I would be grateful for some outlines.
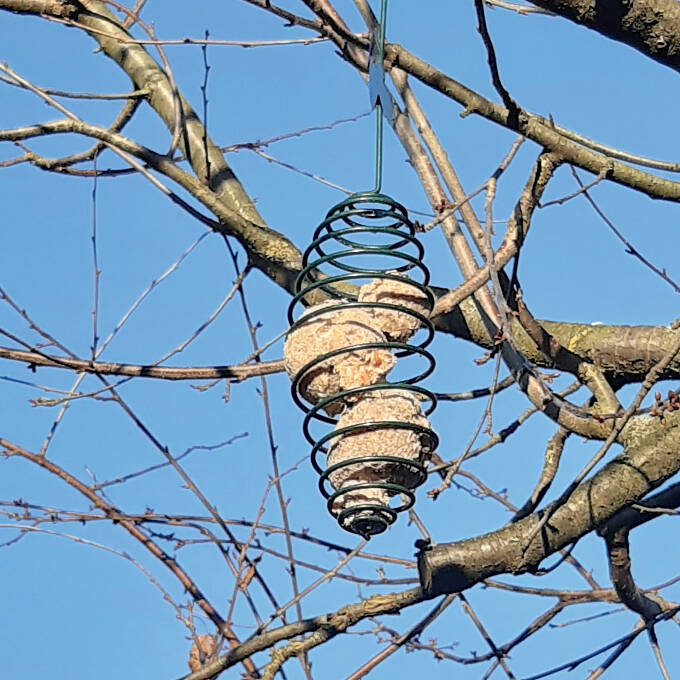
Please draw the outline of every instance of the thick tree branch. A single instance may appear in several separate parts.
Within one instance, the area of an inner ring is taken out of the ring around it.
[[[225,160],[224,155],[208,136],[202,123],[190,105],[173,86],[168,76],[142,45],[128,42],[132,36],[101,0],[85,0],[68,4],[69,8],[77,8],[67,16],[95,39],[104,53],[119,65],[128,74],[136,89],[148,92],[146,99],[170,130],[174,130],[177,120],[177,103],[180,110],[180,129],[179,146],[198,177],[197,185],[206,193],[214,196],[212,203],[219,203],[222,209],[214,212],[228,229],[245,247],[254,264],[285,288],[291,289],[300,259],[299,252],[284,236],[268,227]],[[23,2],[16,0],[0,0],[0,8],[29,13],[54,15],[54,6],[60,4],[48,1]],[[170,159],[166,159],[167,165],[174,165]],[[207,175],[208,165],[210,169],[209,182]]]
[[[676,340],[680,331],[667,327],[584,324],[539,320],[539,322],[560,344],[612,376],[618,386],[642,380],[653,365],[662,359]],[[449,313],[435,320],[436,328],[487,349],[494,348],[494,341],[486,331],[469,299],[464,299]],[[518,321],[512,320],[510,324],[516,344],[524,356],[537,366],[549,368],[552,364],[531,340]],[[680,359],[676,357],[658,378],[663,380],[680,377]],[[445,294],[444,289],[437,289],[439,295]]]
[[[75,2],[68,2],[64,0],[3,0],[2,7],[10,11],[18,13],[35,14],[50,16],[61,18],[69,18],[73,17],[77,14],[78,10]]]
[[[633,48],[658,62],[678,71],[680,70],[680,6],[676,0],[531,0],[534,4]]]
[[[543,511],[480,537],[439,545],[420,552],[419,563],[421,581],[426,592],[431,595],[456,592],[468,588],[484,579],[500,573],[517,574],[535,570],[543,559],[596,529],[620,510],[636,502],[680,470],[680,415],[669,416],[665,426],[654,419],[640,417],[630,421],[621,436],[625,450],[590,479],[582,483],[571,495],[567,502],[556,508],[549,506]],[[552,512],[549,524],[529,543],[529,538],[539,524],[544,512]]]

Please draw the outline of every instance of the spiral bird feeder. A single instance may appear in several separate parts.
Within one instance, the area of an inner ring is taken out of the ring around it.
[[[292,382],[292,398],[305,413],[302,432],[312,446],[311,461],[320,476],[319,487],[329,510],[343,528],[367,538],[384,531],[396,520],[397,513],[411,508],[416,499],[413,490],[426,480],[426,465],[439,440],[427,421],[436,405],[435,394],[416,384],[432,373],[436,360],[426,348],[435,335],[429,317],[434,305],[427,268],[423,263],[424,249],[403,205],[381,192],[382,166],[382,115],[389,96],[384,85],[383,58],[386,0],[382,0],[381,24],[373,36],[370,63],[372,103],[377,108],[376,185],[372,191],[355,193],[330,209],[314,233],[312,242],[303,254],[302,265],[288,313],[290,326],[284,348],[284,361]],[[318,422],[334,425],[333,431],[319,437],[311,431]],[[410,368],[394,382],[387,382],[388,373],[409,363]],[[420,331],[425,337],[416,343],[411,338]],[[321,453],[326,456],[325,466],[319,460]]]

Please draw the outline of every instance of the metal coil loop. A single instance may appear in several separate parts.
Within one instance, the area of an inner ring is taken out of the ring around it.
[[[435,336],[429,317],[435,302],[429,286],[429,273],[422,261],[424,251],[405,208],[388,196],[373,191],[354,194],[331,209],[314,233],[312,242],[303,255],[302,268],[295,285],[295,295],[288,309],[289,328],[286,347],[298,331],[310,333],[308,345],[287,367],[292,374],[292,398],[306,414],[302,431],[312,447],[311,462],[320,476],[319,489],[327,501],[327,507],[343,528],[367,538],[384,531],[395,521],[398,513],[409,509],[415,501],[414,489],[426,481],[426,465],[439,440],[426,419],[436,407],[435,394],[416,384],[432,373],[436,360],[426,348]],[[347,338],[356,337],[361,341],[340,340],[312,356],[303,354],[315,342],[323,342],[313,334],[334,321],[341,318],[337,328],[346,328]],[[394,382],[387,382],[386,375],[396,365],[401,369],[408,363],[416,364]],[[315,421],[335,425],[333,431],[319,437],[312,432]],[[417,343],[407,342],[418,330],[424,337]],[[384,365],[371,376],[364,375],[382,361]],[[296,307],[309,306],[296,320]],[[386,292],[388,300],[368,299]],[[342,373],[354,368],[356,376],[344,377]],[[319,453],[328,457],[324,467],[319,463]],[[388,298],[410,301],[400,305]],[[395,411],[406,413],[399,421]],[[365,416],[375,407],[377,415]]]

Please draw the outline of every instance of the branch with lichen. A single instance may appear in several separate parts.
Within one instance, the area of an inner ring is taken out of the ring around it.
[[[557,506],[549,505],[546,509],[480,537],[435,546],[423,551],[419,558],[419,569],[424,589],[432,596],[466,589],[484,579],[500,573],[522,573],[534,571],[546,557],[598,528],[620,511],[637,502],[680,470],[680,416],[672,414],[663,426],[657,419],[642,417],[633,418],[619,435],[625,450],[590,479],[581,483],[565,502]],[[546,512],[551,515],[548,525],[539,534],[531,538]]]
[[[605,0],[591,0],[587,3],[577,0],[532,0],[533,4],[612,39],[632,47],[648,57],[675,70],[680,72],[680,8],[675,0],[630,0],[620,4],[620,9],[612,9],[611,4]]]
[[[364,619],[387,614],[396,614],[404,608],[428,599],[418,587],[410,590],[382,595],[375,595],[357,603],[345,606],[335,612],[293,623],[262,634],[251,639],[195,672],[186,676],[181,680],[209,680],[233,665],[257,652],[270,648],[278,642],[309,633],[309,637],[302,641],[295,642],[271,653],[271,668],[269,678],[289,658],[323,643],[344,632]]]

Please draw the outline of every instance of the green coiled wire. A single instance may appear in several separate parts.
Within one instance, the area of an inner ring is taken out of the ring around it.
[[[336,518],[342,527],[366,537],[380,533],[395,521],[398,512],[409,509],[415,501],[413,490],[425,481],[427,474],[424,462],[438,445],[438,437],[429,427],[396,421],[376,421],[355,424],[335,430],[319,438],[312,433],[313,420],[334,424],[339,420],[323,411],[334,403],[345,404],[373,391],[396,390],[408,391],[422,402],[430,402],[423,415],[428,416],[436,407],[436,398],[432,392],[415,384],[431,375],[436,361],[426,348],[435,336],[429,315],[434,305],[434,296],[428,287],[429,273],[422,261],[424,249],[415,236],[415,228],[403,206],[384,194],[373,192],[361,192],[353,195],[331,209],[314,233],[312,242],[303,254],[302,269],[295,283],[296,293],[287,311],[291,333],[319,315],[328,315],[336,310],[382,308],[404,313],[417,319],[426,337],[417,344],[388,341],[365,343],[333,350],[316,357],[297,372],[292,381],[292,396],[297,405],[306,412],[303,427],[304,436],[312,446],[312,464],[320,476],[319,487],[331,512],[336,500],[346,494],[366,489],[385,489],[389,496],[402,499],[398,507],[388,507],[378,502],[368,502],[342,510]],[[423,365],[397,382],[381,383],[344,390],[313,404],[307,404],[299,389],[305,377],[328,360],[355,350],[386,349],[393,352],[396,358],[415,358]],[[391,456],[389,450],[374,455],[346,460],[324,469],[317,459],[320,453],[326,454],[333,439],[353,432],[383,429],[413,430],[420,436],[421,461]],[[396,303],[360,301],[347,285],[377,278],[406,282],[418,289],[427,301],[428,316]],[[401,477],[409,479],[408,485],[386,481],[354,484],[335,490],[327,490],[331,474],[347,466],[362,463],[385,463],[387,470],[401,468]],[[306,313],[295,322],[295,311],[312,295],[320,292],[336,303]],[[377,239],[378,243],[367,242],[366,237]],[[356,260],[366,260],[366,266],[361,266]]]
[[[424,248],[415,235],[416,231],[404,206],[382,192],[382,162],[383,112],[390,106],[383,73],[386,6],[386,0],[381,1],[381,22],[372,37],[369,65],[371,104],[377,108],[375,164],[375,187],[373,191],[356,193],[331,208],[314,233],[312,242],[303,254],[301,271],[295,283],[295,295],[288,309],[289,334],[320,315],[356,307],[389,309],[414,317],[425,332],[425,338],[417,344],[384,341],[359,344],[327,352],[315,358],[300,369],[293,378],[291,390],[294,401],[306,414],[303,424],[304,436],[312,446],[311,461],[320,476],[319,489],[327,501],[328,510],[332,513],[336,501],[346,494],[369,489],[384,489],[392,499],[400,499],[397,507],[387,506],[377,501],[368,501],[342,510],[336,517],[342,527],[365,538],[383,532],[396,520],[397,514],[412,507],[415,501],[413,490],[424,482],[427,476],[426,463],[438,444],[438,436],[427,426],[396,421],[376,421],[354,424],[317,437],[311,431],[314,420],[333,425],[339,420],[323,412],[329,406],[343,407],[373,391],[396,390],[411,392],[421,402],[430,402],[423,412],[427,417],[436,407],[436,397],[432,392],[415,384],[431,375],[436,361],[427,348],[435,335],[429,316],[434,306],[434,297],[428,286],[430,275],[423,262]],[[376,384],[344,390],[313,404],[307,404],[300,388],[304,378],[329,359],[356,351],[386,348],[398,358],[420,360],[422,367],[397,382]],[[351,458],[324,469],[318,460],[319,454],[327,454],[335,438],[356,432],[391,429],[416,431],[420,441],[420,460],[411,460],[380,451],[374,455]],[[427,301],[428,315],[401,305],[382,302],[358,302],[357,284],[377,278],[406,282],[418,289]],[[346,466],[383,463],[388,474],[398,469],[402,484],[388,478],[382,481],[357,483],[334,490],[329,477]],[[307,312],[295,321],[296,308],[319,296],[338,303]]]

